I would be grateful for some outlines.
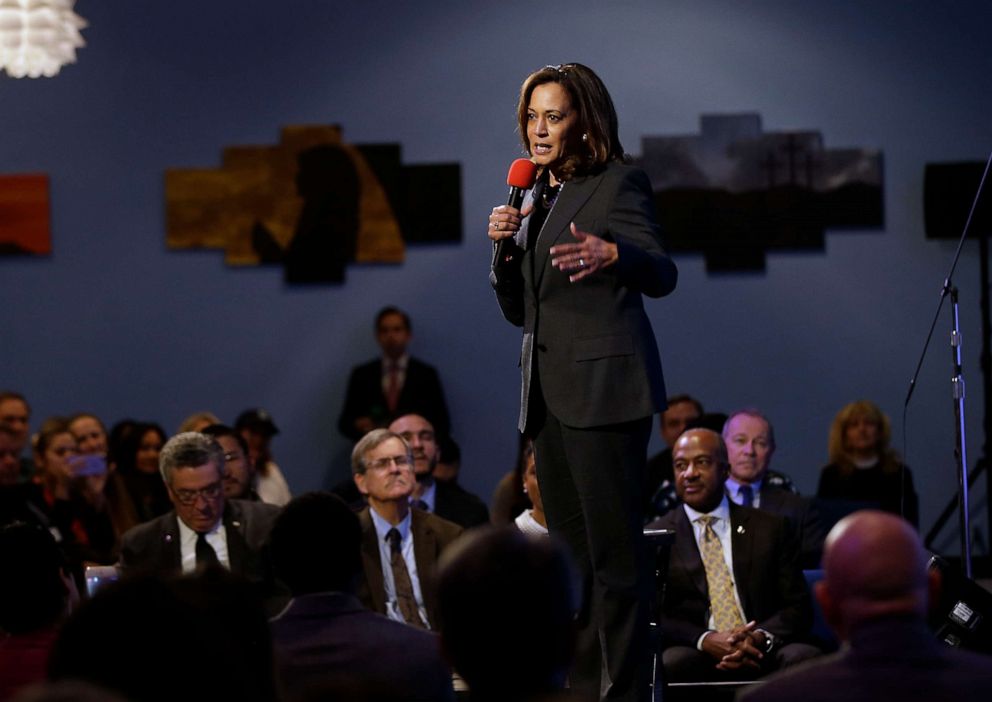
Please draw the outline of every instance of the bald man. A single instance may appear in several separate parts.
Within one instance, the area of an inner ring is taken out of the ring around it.
[[[914,529],[898,516],[878,511],[859,511],[838,522],[827,537],[824,552],[825,579],[817,584],[815,593],[827,621],[844,645],[839,652],[773,678],[742,698],[772,702],[801,699],[805,702],[841,700],[852,702],[947,700],[962,702],[992,700],[992,658],[954,649],[935,639],[927,629],[925,619],[929,602],[939,585],[939,573],[927,569],[928,557]]]

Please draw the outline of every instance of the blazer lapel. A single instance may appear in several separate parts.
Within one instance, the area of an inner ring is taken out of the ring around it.
[[[567,236],[568,241],[571,241],[569,226],[576,215],[592,194],[598,181],[583,177],[563,183],[557,199],[546,220],[538,236],[534,252],[535,286],[540,286],[545,272],[549,264],[549,249],[560,239]]]
[[[436,534],[427,522],[427,514],[412,509],[411,532],[414,542],[414,552],[421,592],[431,628],[436,627],[436,596],[434,585],[433,571],[436,565],[439,548]]]
[[[385,589],[376,531],[369,513],[370,508],[366,507],[359,515],[362,531],[361,557],[367,585],[369,589],[368,597],[374,611],[385,614],[386,610],[386,604]]]
[[[161,557],[167,571],[182,571],[182,558],[178,518],[174,510],[170,514],[168,519],[163,520],[162,529],[159,541],[162,555]]]
[[[237,574],[245,574],[252,571],[247,567],[247,563],[250,553],[244,536],[246,527],[239,510],[231,503],[226,502],[223,518],[227,545],[230,572]]]
[[[677,507],[675,548],[679,558],[685,565],[685,569],[696,588],[708,599],[708,589],[705,571],[697,545],[694,530],[683,507]]]
[[[730,507],[732,552],[734,571],[734,576],[745,617],[751,609],[751,604],[748,599],[748,588],[744,585],[749,582],[752,566],[752,554],[753,536],[750,532],[750,517],[746,508],[742,508],[731,502]]]

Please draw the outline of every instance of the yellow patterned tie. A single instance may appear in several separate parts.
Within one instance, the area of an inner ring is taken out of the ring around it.
[[[734,597],[732,580],[724,558],[723,549],[719,539],[713,528],[716,517],[706,515],[697,519],[704,527],[701,553],[706,575],[710,601],[710,606],[716,631],[728,631],[744,623]]]

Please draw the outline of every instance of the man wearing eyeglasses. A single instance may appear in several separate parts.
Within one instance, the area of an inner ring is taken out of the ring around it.
[[[410,507],[410,496],[416,484],[413,468],[414,457],[407,442],[398,434],[386,429],[376,429],[365,435],[356,445],[352,454],[353,479],[360,492],[367,498],[368,506],[358,514],[362,529],[362,558],[364,578],[359,587],[359,597],[367,607],[398,621],[423,629],[436,629],[436,597],[435,570],[441,551],[461,534],[462,528],[433,514]]]
[[[266,571],[260,553],[280,508],[263,503],[224,499],[224,449],[212,438],[199,432],[186,432],[174,436],[163,446],[159,460],[161,473],[174,509],[165,515],[131,529],[122,536],[121,566],[124,571],[136,570],[166,574],[177,572],[189,573],[199,569],[220,566],[254,581],[261,581]]]

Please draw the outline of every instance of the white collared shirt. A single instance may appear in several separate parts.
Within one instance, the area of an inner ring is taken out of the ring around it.
[[[731,528],[728,498],[725,494],[719,505],[709,513],[698,512],[688,505],[682,504],[693,529],[698,551],[702,555],[702,542],[704,530],[703,524],[699,521],[700,517],[708,515],[716,518],[713,524],[713,528],[721,544],[723,554],[732,582],[735,601],[743,621],[748,621],[744,615],[740,596],[735,578],[731,539]],[[713,618],[711,613],[706,626],[711,630],[715,630]],[[697,649],[701,643],[702,636],[697,643]]]
[[[742,505],[744,504],[743,496],[740,489],[745,485],[735,480],[730,476],[726,481],[726,490],[730,498],[735,504]],[[760,509],[760,493],[763,480],[758,481],[750,484],[753,493],[752,508]]]
[[[177,517],[179,531],[182,573],[190,573],[196,570],[196,552],[197,532],[189,528],[182,520]],[[230,569],[230,564],[226,536],[226,531],[223,520],[219,520],[215,528],[206,534],[206,540],[213,548],[219,561],[225,568]]]
[[[376,532],[386,597],[386,613],[389,618],[402,623],[406,623],[398,604],[392,566],[392,548],[386,537],[388,533],[394,526],[378,514],[371,506],[369,512]],[[412,517],[409,511],[405,518],[395,527],[401,536],[401,552],[410,577],[419,614],[425,625],[429,628],[427,613],[425,607],[416,564],[411,526]]]

